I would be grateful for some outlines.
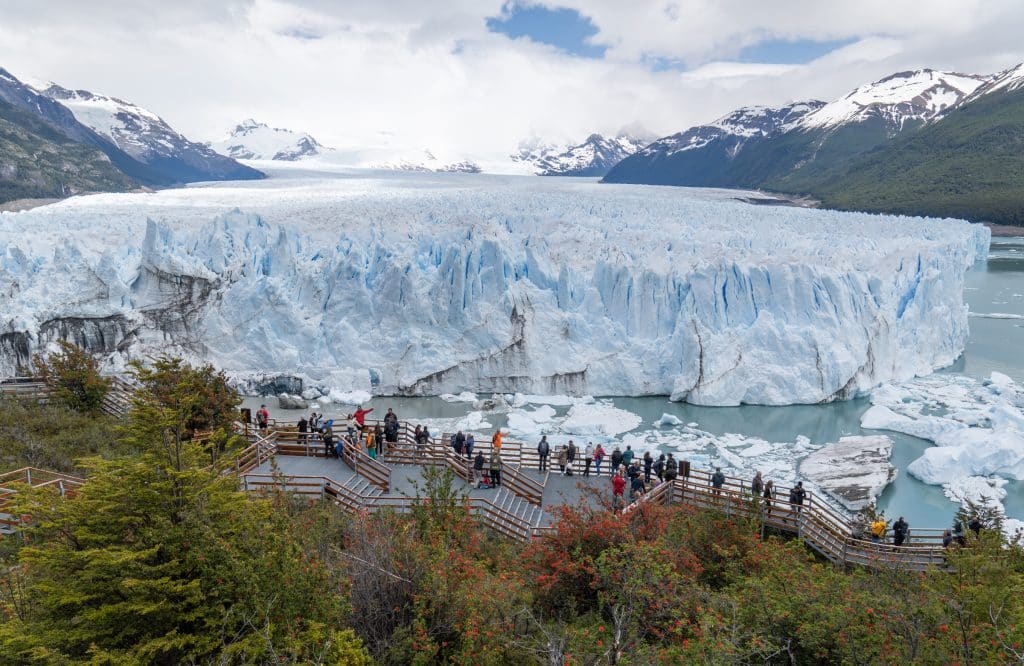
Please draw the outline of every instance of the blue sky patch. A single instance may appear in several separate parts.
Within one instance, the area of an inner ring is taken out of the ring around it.
[[[805,64],[837,49],[858,41],[856,37],[840,40],[821,41],[809,40],[767,40],[745,48],[741,51],[737,60],[746,63],[799,64]]]
[[[526,37],[532,41],[553,46],[572,55],[590,58],[602,58],[607,47],[588,43],[586,40],[599,32],[590,19],[571,9],[560,9],[554,10],[543,7],[532,6],[526,7],[516,4],[510,4],[507,12],[502,17],[492,17],[487,19],[487,26],[490,31],[507,35],[512,38]]]

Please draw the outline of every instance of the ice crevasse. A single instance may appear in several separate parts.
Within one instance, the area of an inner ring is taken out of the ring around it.
[[[189,207],[187,190],[176,204],[149,211],[152,198],[103,217],[98,204],[57,206],[0,217],[0,369],[4,375],[62,336],[103,354],[114,368],[133,356],[170,351],[214,363],[230,372],[293,376],[341,389],[368,389],[379,394],[434,395],[468,391],[613,395],[670,394],[673,399],[708,405],[813,403],[850,397],[881,383],[926,374],[955,360],[965,344],[969,324],[962,296],[965,271],[988,251],[988,229],[956,220],[928,220],[750,205],[669,189],[555,184],[503,187],[404,186],[351,192],[328,186],[312,210],[292,211],[268,190],[242,210]]]

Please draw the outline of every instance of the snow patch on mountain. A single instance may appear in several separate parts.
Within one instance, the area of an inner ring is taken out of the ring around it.
[[[424,150],[405,156],[401,155],[387,161],[377,162],[369,164],[369,168],[383,170],[434,173],[480,173],[483,169],[476,163],[469,160],[445,160],[438,158],[431,150]]]
[[[897,73],[875,82],[861,86],[846,96],[827,104],[802,118],[792,129],[807,129],[829,128],[875,118],[881,119],[895,132],[900,132],[910,121],[927,122],[955,107],[987,81],[989,77],[923,69]]]
[[[256,160],[269,160],[292,161],[320,155],[331,150],[321,144],[309,134],[280,128],[274,128],[250,118],[245,120],[234,128],[227,137],[211,144],[215,150],[237,159]]]

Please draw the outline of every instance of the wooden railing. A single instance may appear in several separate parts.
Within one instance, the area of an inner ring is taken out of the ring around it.
[[[45,403],[51,395],[51,388],[45,381],[38,377],[16,377],[0,381],[0,393],[20,398],[34,400]],[[112,377],[110,389],[104,397],[101,405],[103,412],[122,419],[130,409],[132,387],[127,381],[119,377]]]
[[[316,457],[327,457],[327,452],[316,434],[307,432],[304,436],[296,430],[283,428],[271,428],[264,439],[273,438],[274,445],[272,455],[292,455]],[[385,464],[369,456],[365,448],[361,446],[344,446],[342,450],[342,459],[353,471],[385,491],[391,490],[391,469]],[[258,430],[248,428],[251,438],[261,438]],[[256,464],[262,464],[263,460]]]

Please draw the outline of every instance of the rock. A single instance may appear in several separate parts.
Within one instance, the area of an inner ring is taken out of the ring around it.
[[[302,410],[307,409],[308,405],[306,401],[300,396],[286,393],[282,393],[277,396],[279,407],[280,409],[291,410]]]
[[[854,512],[873,505],[885,487],[895,479],[897,471],[890,463],[893,442],[888,436],[850,436],[841,438],[838,442],[828,444],[807,456],[800,466],[800,473],[830,495],[834,497],[847,509]]]

